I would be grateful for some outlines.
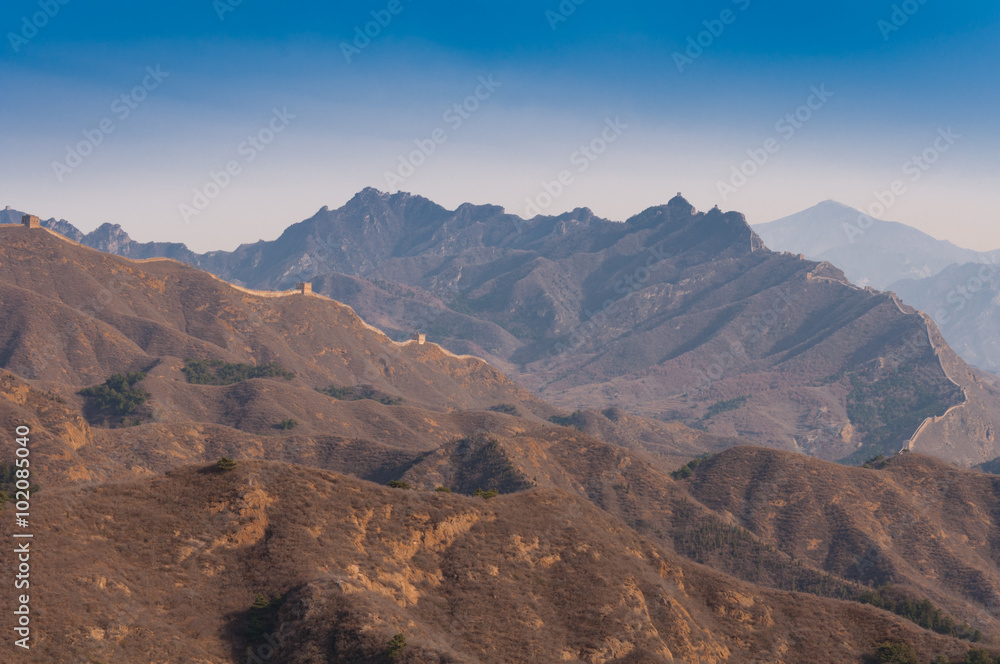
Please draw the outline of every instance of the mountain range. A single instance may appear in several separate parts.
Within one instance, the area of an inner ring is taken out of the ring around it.
[[[365,189],[338,210],[324,208],[309,219],[288,227],[276,240],[244,245],[232,252],[191,253],[183,245],[133,242],[120,228],[104,225],[89,235],[78,235],[64,223],[51,220],[44,225],[107,251],[134,258],[172,257],[252,289],[285,289],[309,280],[314,290],[351,306],[361,317],[398,341],[418,330],[454,353],[480,356],[556,407],[583,411],[617,407],[648,420],[678,422],[713,434],[830,459],[860,462],[873,455],[911,448],[969,465],[1000,457],[995,434],[1000,416],[1000,393],[992,376],[971,370],[945,343],[933,322],[892,295],[856,286],[835,266],[769,250],[741,214],[717,209],[699,213],[680,196],[620,223],[602,219],[583,208],[560,216],[524,220],[495,206],[466,204],[450,211],[422,197]]]
[[[996,276],[1000,266],[1000,251],[975,251],[958,247],[949,242],[935,239],[913,228],[898,223],[875,220],[858,211],[833,201],[827,201],[798,214],[754,227],[770,248],[801,253],[811,259],[828,261],[840,267],[852,282],[895,292],[906,302],[931,316],[952,348],[969,364],[993,373],[1000,371],[1000,290]]]
[[[482,663],[560,661],[595,664],[771,662],[827,664],[870,661],[881,643],[908,643],[926,660],[958,661],[974,648],[1000,649],[1000,479],[909,451],[853,468],[653,419],[611,406],[570,413],[538,397],[478,357],[456,355],[433,342],[394,341],[341,302],[308,292],[247,289],[171,259],[130,259],[91,249],[52,231],[0,226],[0,427],[31,431],[32,612],[40,633],[31,654],[35,662],[201,662]],[[633,223],[692,243],[671,266],[698,265],[716,252],[736,265],[754,254],[790,263],[799,259],[770,254],[733,216],[695,213],[677,200]],[[893,304],[887,297],[849,288],[829,269],[808,280]],[[913,356],[904,360],[927,375],[956,358]],[[14,455],[0,459],[0,489],[7,491]],[[16,658],[11,638],[0,643],[5,661]],[[4,517],[0,532],[9,539],[16,524]]]
[[[832,200],[828,200],[801,212],[771,222],[754,225],[754,229],[772,250],[800,253],[813,260],[827,261],[839,267],[852,282],[860,286],[870,286],[882,290],[889,290],[895,282],[905,279],[920,279],[933,277],[952,264],[993,263],[1000,261],[1000,251],[977,251],[956,246],[950,242],[937,239],[905,224],[876,219],[860,211]]]

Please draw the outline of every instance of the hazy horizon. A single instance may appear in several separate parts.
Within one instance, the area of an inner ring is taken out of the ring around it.
[[[137,240],[181,241],[202,252],[269,238],[325,205],[337,208],[363,187],[414,192],[452,209],[463,202],[498,204],[523,217],[564,171],[570,183],[540,210],[551,215],[586,206],[602,217],[622,220],[681,191],[699,210],[718,206],[742,212],[755,224],[779,219],[830,198],[865,211],[898,180],[906,189],[879,215],[975,250],[1000,247],[995,155],[1000,145],[990,116],[999,92],[988,84],[999,45],[1000,7],[980,1],[957,8],[913,2],[914,13],[894,15],[894,4],[851,2],[829,7],[777,8],[742,0],[668,8],[649,2],[624,10],[590,2],[515,3],[499,8],[379,2],[332,6],[308,2],[294,11],[225,0],[141,9],[106,0],[86,7],[67,2],[33,27],[40,4],[17,1],[0,10],[7,41],[0,59],[0,78],[11,102],[4,105],[0,203],[69,221],[87,231],[105,222],[120,223]],[[231,162],[239,169],[202,210],[185,215],[197,198]],[[766,155],[745,183],[733,186],[734,170]],[[912,158],[927,153],[934,162],[914,171]],[[246,140],[263,132],[270,140],[255,147]],[[582,155],[585,145],[601,147],[600,154]]]
[[[248,244],[260,241],[272,241],[278,238],[288,227],[301,222],[307,220],[322,210],[322,205],[312,213],[300,219],[291,220],[283,224],[276,224],[271,235],[264,236],[250,240],[242,240],[235,244],[224,246],[207,246],[203,248],[186,243],[189,248],[200,253],[204,253],[212,251],[229,251],[233,250],[242,244]],[[747,221],[751,226],[757,226],[775,221],[779,221],[825,203],[830,202],[840,205],[847,205],[841,202],[831,199],[827,199],[805,209],[796,211],[778,218],[764,221],[754,221],[748,218]],[[127,226],[122,225],[123,230],[134,240],[141,242],[183,242],[183,241],[170,238],[156,237],[145,238],[134,235]],[[97,226],[86,228],[72,222],[74,220],[57,217],[47,216],[41,216],[42,219],[61,219],[72,224],[81,231],[85,233],[89,233],[97,228]],[[486,205],[495,204],[485,201],[463,201],[457,204],[444,206],[451,211],[463,204]],[[598,215],[611,221],[618,222],[624,222],[630,217],[643,211],[644,210],[637,210],[626,217],[618,218],[611,218]],[[997,247],[987,247],[979,248],[966,246],[952,242],[959,247],[979,251],[991,251]],[[685,198],[699,211],[706,211],[710,208],[697,205],[695,201],[691,201],[689,197],[685,194]],[[29,212],[37,215],[36,211],[23,209],[15,205],[9,205],[11,209],[25,212]],[[889,223],[904,223],[893,219],[884,219],[877,217],[870,217],[873,219]],[[338,205],[325,204],[325,206],[331,209],[336,209],[347,203],[349,199]],[[547,211],[544,214],[551,214],[554,216],[571,210],[557,212]],[[510,210],[505,208],[505,212],[521,216],[516,210]],[[946,238],[937,237],[929,233],[928,234],[938,240],[951,241]],[[422,195],[412,192],[397,192],[420,196]],[[438,200],[428,199],[435,203],[442,204]],[[860,216],[862,212],[851,206],[846,206],[858,211]],[[384,193],[391,193],[384,190],[378,190]],[[666,203],[668,199],[664,199],[662,203]],[[587,206],[579,206],[572,208],[583,207],[589,207]],[[733,211],[741,212],[738,209]],[[8,206],[5,202],[3,206]]]

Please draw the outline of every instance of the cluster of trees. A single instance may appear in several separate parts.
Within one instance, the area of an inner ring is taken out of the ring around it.
[[[875,661],[879,664],[919,664],[922,660],[915,649],[911,644],[903,642],[893,642],[885,641],[877,647],[875,653]],[[981,649],[971,649],[962,660],[954,661],[939,655],[933,660],[931,664],[1000,664],[1000,655],[995,655]]]
[[[137,415],[137,411],[148,399],[151,395],[135,385],[146,377],[145,372],[115,373],[102,384],[83,389],[79,393],[87,398],[86,415],[92,423],[107,422],[113,425],[125,426],[140,423],[142,418]]]
[[[870,371],[862,375],[850,373],[851,390],[847,397],[847,413],[851,422],[865,437],[868,443],[880,449],[895,444],[904,439],[907,432],[911,432],[926,418],[944,413],[949,408],[945,400],[947,396],[919,376],[912,366],[906,366],[886,376],[879,376]]]
[[[332,384],[325,388],[316,388],[316,390],[326,395],[338,400],[352,401],[363,400],[372,400],[390,406],[398,405],[404,402],[402,398],[396,397],[380,391],[369,385],[358,385],[351,387],[342,387]]]
[[[582,411],[578,410],[567,416],[554,415],[548,418],[548,421],[559,426],[570,427],[581,429],[585,425]]]
[[[885,584],[877,589],[861,593],[859,601],[894,613],[922,627],[945,635],[976,642],[982,641],[983,636],[980,630],[971,627],[966,623],[960,623],[936,607],[928,599],[918,600],[908,597],[893,597],[894,592],[891,584]]]
[[[295,377],[295,373],[287,370],[274,361],[260,365],[253,365],[242,363],[229,363],[219,360],[200,360],[186,359],[183,371],[189,383],[207,385],[229,385],[255,378],[265,378],[278,377],[290,380]]]
[[[742,396],[726,400],[722,400],[710,405],[702,419],[707,420],[722,413],[738,409],[745,405],[751,399],[751,395]]]

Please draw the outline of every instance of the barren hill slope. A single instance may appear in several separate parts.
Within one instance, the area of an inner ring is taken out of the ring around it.
[[[517,401],[533,397],[479,359],[455,357],[434,345],[396,344],[360,319],[350,308],[327,298],[279,293],[251,293],[234,287],[202,272],[170,260],[131,261],[76,245],[42,229],[0,228],[0,298],[5,316],[0,334],[0,365],[28,378],[87,385],[112,373],[143,368],[162,358],[220,359],[229,362],[258,363],[277,362],[312,385],[368,383],[393,393],[406,392],[410,399],[431,406],[464,407],[506,399]]]
[[[875,586],[891,584],[915,597],[926,597],[952,614],[981,625],[1000,626],[1000,477],[958,469],[921,454],[900,454],[869,469],[849,468],[779,451],[756,448],[738,448],[722,453],[699,466],[693,477],[682,482],[693,497],[710,510],[727,517],[771,545],[810,566],[842,578]]]
[[[887,637],[912,642],[921,652],[957,655],[967,647],[869,607],[753,587],[686,561],[660,549],[584,501],[555,490],[537,490],[492,500],[379,488],[341,475],[275,463],[246,463],[226,474],[186,467],[157,478],[96,487],[52,491],[37,498],[33,564],[37,574],[35,629],[40,633],[31,661],[176,662],[228,663],[255,656],[283,662],[383,662],[395,636],[402,633],[406,644],[394,661],[491,663],[580,661],[594,664],[636,662],[774,662],[822,664],[861,662]],[[9,638],[1,646],[7,659],[14,658]]]

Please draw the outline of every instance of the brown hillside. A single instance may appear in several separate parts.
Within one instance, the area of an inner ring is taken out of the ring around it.
[[[537,400],[479,359],[454,357],[435,345],[397,344],[358,318],[350,308],[328,299],[314,296],[263,297],[245,292],[204,273],[170,260],[131,261],[73,244],[47,231],[0,226],[0,304],[4,312],[0,343],[0,365],[27,378],[84,386],[101,381],[111,373],[148,368],[162,358],[214,359],[255,364],[275,361],[298,375],[300,381],[312,386],[369,384],[427,406],[457,408]]]
[[[407,637],[401,662],[714,662],[859,663],[886,637],[908,640],[924,652],[958,654],[966,648],[868,607],[755,588],[694,565],[660,549],[585,502],[558,491],[535,491],[491,500],[381,488],[335,474],[276,463],[246,463],[226,474],[187,468],[156,478],[115,485],[54,491],[36,498],[33,567],[36,642],[31,661],[63,664],[67,661],[225,663],[244,660],[247,646],[262,652],[270,634],[278,647],[268,656],[283,662],[380,662],[394,634]],[[257,593],[276,603],[252,612]],[[0,646],[13,659],[9,639]]]
[[[693,478],[684,482],[692,496],[708,508],[748,529],[763,541],[809,565],[841,578],[877,586],[889,582],[915,596],[928,598],[949,612],[996,634],[1000,631],[1000,478],[954,468],[929,457],[913,454],[898,455],[879,469],[848,468],[787,453],[756,448],[737,448],[720,454],[698,468]]]

